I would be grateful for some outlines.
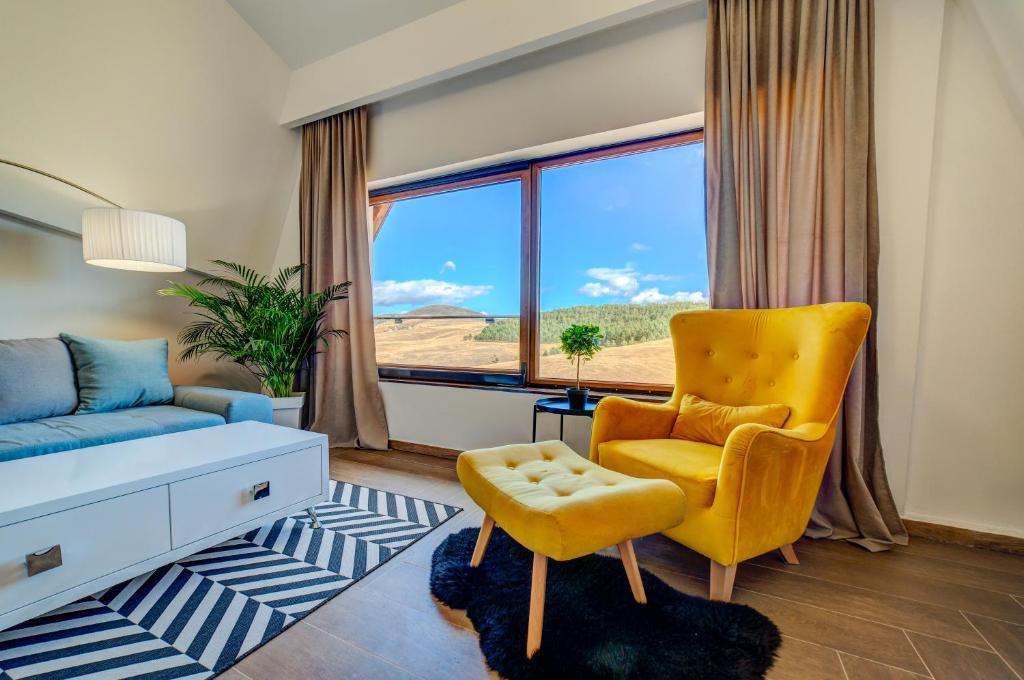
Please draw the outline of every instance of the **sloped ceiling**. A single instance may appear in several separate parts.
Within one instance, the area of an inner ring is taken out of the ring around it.
[[[292,69],[296,69],[455,4],[461,0],[287,0],[227,0],[235,10]]]

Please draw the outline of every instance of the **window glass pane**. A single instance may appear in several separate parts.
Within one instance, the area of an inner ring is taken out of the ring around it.
[[[412,198],[392,203],[374,242],[374,305],[376,348],[378,364],[519,371],[518,323],[520,294],[521,186],[519,180]],[[507,316],[517,332],[484,341],[478,336]]]
[[[604,335],[602,351],[582,369],[585,380],[669,385],[674,382],[674,362],[668,327],[669,317],[683,309],[707,306],[708,281],[703,188],[703,143],[693,143],[541,170],[540,199],[541,233],[539,295],[541,315],[539,328],[540,378],[574,379],[575,369],[558,350],[559,335],[566,326],[576,323],[598,324]]]

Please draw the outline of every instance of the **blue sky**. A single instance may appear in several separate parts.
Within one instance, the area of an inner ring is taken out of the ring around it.
[[[639,303],[706,299],[708,288],[704,226],[703,171],[703,144],[694,144],[544,170],[541,174],[541,308],[545,310],[573,305],[633,302]],[[375,314],[396,313],[429,304],[451,304],[493,314],[519,314],[520,187],[517,181],[397,202],[393,207],[374,244],[374,282]]]

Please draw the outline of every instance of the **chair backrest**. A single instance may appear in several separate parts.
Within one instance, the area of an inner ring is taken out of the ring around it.
[[[862,303],[846,302],[767,310],[705,310],[681,312],[673,316],[670,323],[676,361],[676,383],[672,401],[677,403],[683,394],[690,393],[715,402],[733,406],[781,403],[792,408],[785,427],[792,428],[807,422],[829,423],[839,407],[849,375],[867,331],[871,316],[870,306]]]

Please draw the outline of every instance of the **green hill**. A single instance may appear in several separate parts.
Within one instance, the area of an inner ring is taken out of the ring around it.
[[[678,311],[707,308],[706,304],[686,302],[671,303],[586,305],[555,309],[541,312],[540,343],[557,343],[562,330],[571,324],[592,324],[600,326],[604,338],[602,344],[606,346],[619,346],[651,341],[669,337],[668,321]],[[484,328],[481,332],[473,336],[473,340],[485,342],[516,342],[519,338],[519,322],[515,319],[500,319]]]
[[[402,316],[411,318],[416,317],[448,316],[459,317],[484,317],[484,313],[464,308],[450,305],[436,304],[418,308],[402,313]]]

